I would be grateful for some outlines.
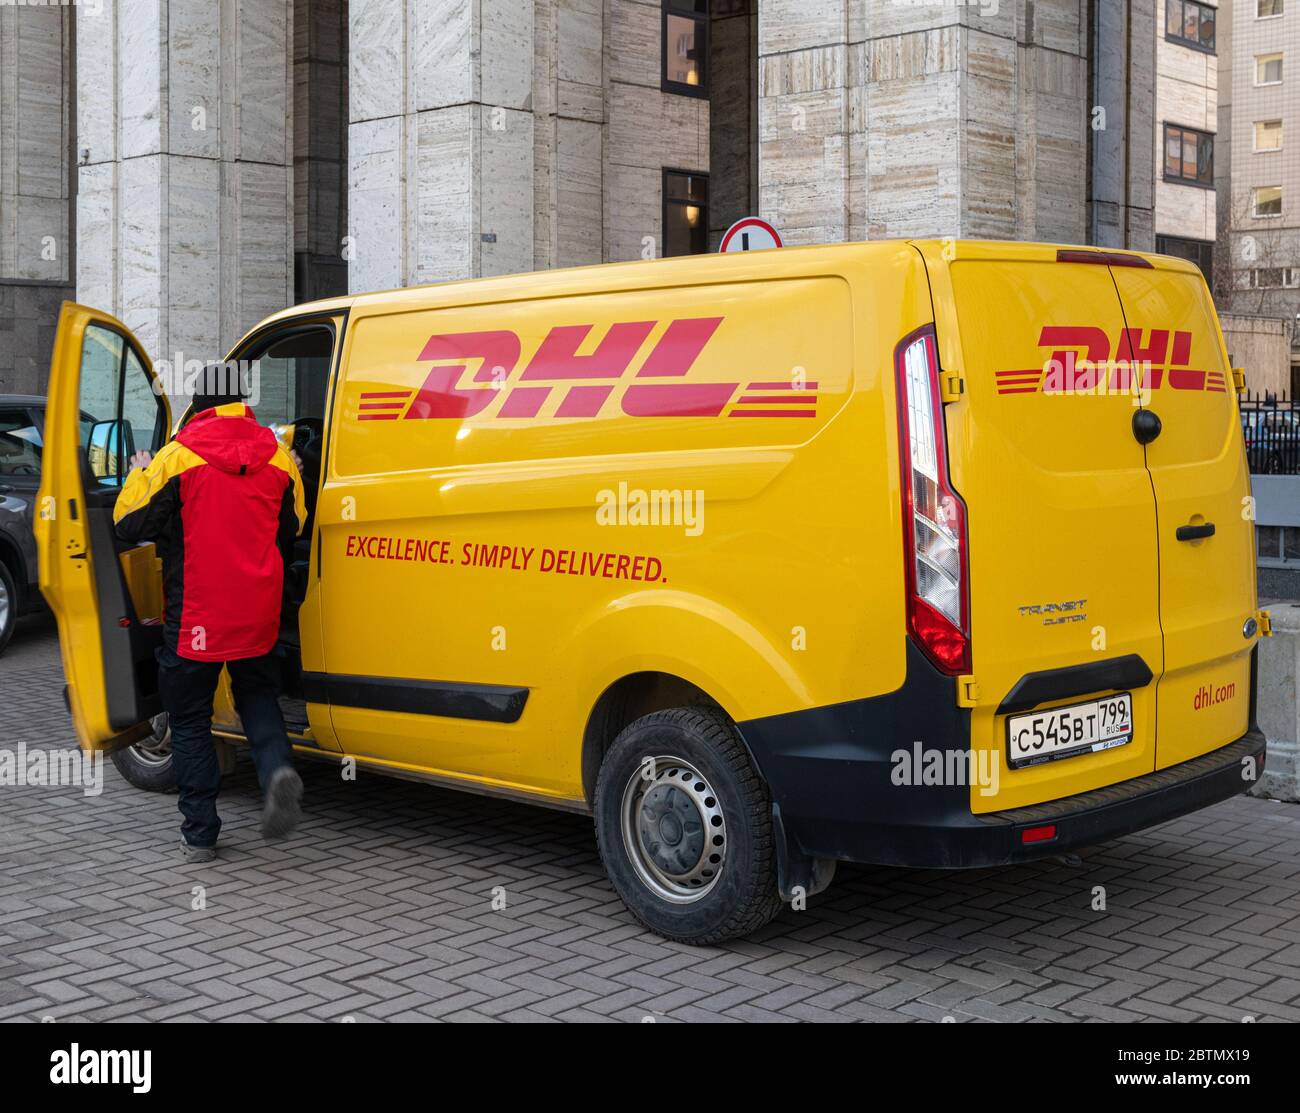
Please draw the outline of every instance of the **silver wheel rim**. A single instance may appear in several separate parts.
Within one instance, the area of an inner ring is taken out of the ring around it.
[[[171,759],[171,735],[167,713],[162,713],[152,718],[151,723],[154,732],[149,738],[134,744],[130,748],[142,762],[152,765],[162,765]]]
[[[659,898],[675,904],[691,904],[703,898],[717,883],[725,866],[727,838],[725,819],[717,793],[693,765],[675,756],[665,755],[646,760],[635,770],[625,786],[621,807],[621,827],[625,850],[641,881]]]
[[[7,628],[10,620],[11,602],[10,596],[7,585],[3,577],[0,577],[0,633],[3,633]]]

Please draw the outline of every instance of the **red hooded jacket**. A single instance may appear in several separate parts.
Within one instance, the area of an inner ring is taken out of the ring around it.
[[[297,466],[270,429],[258,424],[248,406],[238,402],[199,412],[144,468],[130,472],[114,507],[117,536],[128,542],[154,540],[163,563],[165,643],[181,657],[203,661],[228,661],[263,655],[275,646],[279,631],[285,559],[306,519],[303,489]]]

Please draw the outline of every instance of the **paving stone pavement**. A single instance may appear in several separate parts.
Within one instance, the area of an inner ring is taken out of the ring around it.
[[[259,798],[249,762],[243,761],[222,790],[223,857],[211,866],[181,864],[174,797],[133,790],[108,764],[100,796],[71,787],[0,787],[0,1020],[405,1020],[908,1021],[1300,1020],[1300,807],[1244,798],[1087,851],[1080,862],[1051,861],[997,871],[929,872],[843,867],[830,891],[746,940],[704,949],[666,943],[635,924],[603,877],[588,819],[371,776],[344,783],[334,768],[305,762],[307,821],[292,841],[270,846],[258,834]],[[0,663],[0,748],[73,746],[52,620],[26,620]],[[1105,887],[1107,910],[1092,910],[1097,886]],[[506,908],[493,910],[494,889],[505,891]]]

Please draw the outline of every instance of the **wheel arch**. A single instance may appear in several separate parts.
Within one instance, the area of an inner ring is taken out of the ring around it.
[[[29,601],[30,581],[25,561],[20,546],[6,533],[0,530],[0,563],[4,564],[14,582],[16,596],[15,611],[21,613]]]
[[[596,782],[604,756],[619,734],[635,720],[657,711],[690,706],[705,707],[729,714],[720,702],[698,685],[674,673],[655,670],[643,670],[624,675],[607,685],[596,700],[587,718],[582,739],[581,771],[584,796],[589,806],[593,805]]]

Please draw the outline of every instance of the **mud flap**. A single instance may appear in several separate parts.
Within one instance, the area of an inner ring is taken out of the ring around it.
[[[782,900],[790,904],[795,898],[797,889],[801,890],[804,897],[815,895],[826,889],[834,878],[837,864],[836,860],[828,858],[816,858],[803,853],[787,836],[782,819],[779,804],[774,802],[772,808],[773,835],[777,852],[777,872],[778,890]]]

